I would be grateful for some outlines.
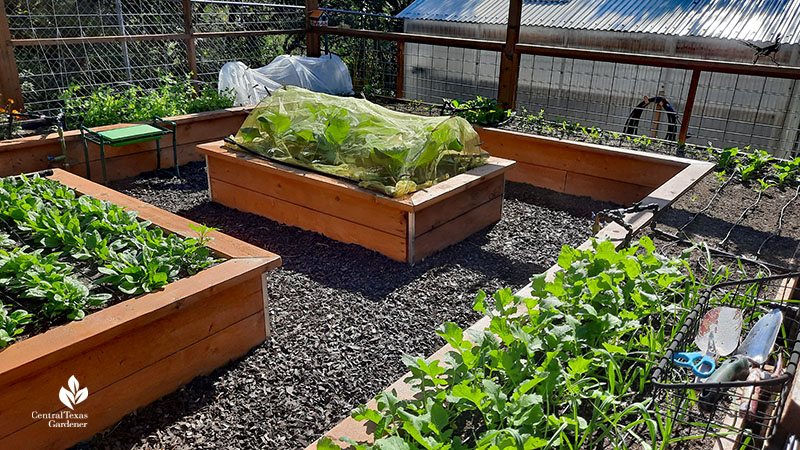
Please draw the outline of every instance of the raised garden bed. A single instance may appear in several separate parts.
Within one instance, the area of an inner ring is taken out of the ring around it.
[[[355,243],[374,250],[398,261],[417,262],[437,251],[457,242],[500,219],[506,172],[515,162],[493,157],[485,165],[456,176],[426,189],[401,198],[391,198],[331,177],[269,161],[225,148],[221,141],[197,146],[207,158],[210,194],[213,201],[236,209],[261,215],[286,224],[317,232],[342,242]]]
[[[0,141],[0,177],[35,172],[53,167],[62,167],[81,176],[85,176],[85,159],[80,129],[64,132],[68,167],[64,166],[64,161],[52,163],[50,159],[62,155],[61,140],[57,133],[19,138]],[[177,147],[179,164],[201,159],[195,150],[196,144],[217,140],[236,132],[248,113],[247,108],[238,107],[222,110],[176,116],[167,118],[177,123]],[[133,176],[156,168],[156,142],[152,141],[118,148],[106,148],[106,157],[109,180],[116,180]],[[102,181],[102,174],[99,148],[95,145],[89,145],[89,155],[92,177],[96,181]],[[169,167],[173,164],[172,151],[162,151],[162,167]],[[169,136],[161,141],[162,149],[170,149],[173,142]],[[100,131],[118,128],[128,124],[118,124],[93,128]]]
[[[266,273],[281,264],[279,256],[216,232],[211,232],[208,246],[226,261],[188,277],[171,283],[163,289],[122,302],[88,315],[82,320],[57,327],[15,343],[0,352],[0,383],[4,406],[0,411],[0,448],[63,448],[88,438],[114,423],[126,414],[153,401],[195,378],[240,356],[263,341],[269,333],[267,309]],[[50,178],[77,191],[137,211],[140,217],[169,232],[189,237],[196,236],[192,222],[61,170],[56,170]],[[89,390],[83,401],[69,409],[60,400],[60,388],[68,386],[72,391],[71,376]]]
[[[536,186],[574,195],[585,195],[597,200],[628,204],[642,200],[653,191],[678,174],[682,177],[696,176],[698,168],[710,168],[710,164],[688,159],[642,152],[588,143],[563,140],[494,128],[476,127],[482,142],[482,147],[494,156],[510,159],[518,162],[508,174],[509,180],[528,183]]]

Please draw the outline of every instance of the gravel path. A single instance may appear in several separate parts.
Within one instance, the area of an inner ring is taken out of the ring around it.
[[[412,267],[358,246],[339,243],[322,236],[218,205],[207,200],[205,164],[193,163],[182,168],[183,181],[152,173],[114,184],[116,189],[168,210],[221,229],[228,234],[282,255],[285,264],[268,277],[274,335],[246,356],[207,376],[198,378],[180,390],[124,418],[120,423],[82,446],[94,448],[229,448],[300,449],[307,445],[405,372],[400,358],[403,353],[427,356],[444,344],[433,332],[442,322],[452,321],[467,327],[479,317],[470,307],[479,288],[490,293],[505,286],[516,290],[526,284],[531,275],[545,270],[554,263],[562,244],[578,245],[590,236],[590,214],[609,205],[509,182],[502,221]]]

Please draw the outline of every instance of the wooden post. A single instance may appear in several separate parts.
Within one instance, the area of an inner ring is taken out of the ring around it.
[[[321,55],[320,42],[320,34],[311,27],[310,13],[319,8],[318,4],[318,0],[306,0],[305,18],[306,24],[306,34],[307,56],[318,57]]]
[[[397,66],[396,85],[395,98],[403,98],[404,78],[404,60],[405,42],[399,41],[401,42],[397,42]]]
[[[697,69],[693,70],[693,71],[686,103],[681,121],[681,126],[678,139],[679,146],[685,144],[688,132],[688,129],[699,81],[701,71]]]
[[[5,107],[7,99],[13,99],[15,109],[22,110],[24,105],[18,70],[14,54],[14,48],[11,42],[11,36],[9,28],[9,24],[6,16],[4,0],[0,0],[0,67],[3,67],[0,71],[0,107]]]
[[[523,0],[510,0],[506,38],[504,49],[501,55],[498,94],[498,101],[503,107],[513,109],[515,105],[520,62],[520,54],[515,51],[516,46],[519,40],[522,6]]]
[[[184,31],[186,35],[185,42],[187,54],[188,67],[191,73],[191,78],[197,81],[198,73],[196,55],[196,46],[195,39],[193,35],[193,25],[191,0],[182,0],[182,4],[184,23]],[[196,91],[198,88],[197,84],[195,84]]]

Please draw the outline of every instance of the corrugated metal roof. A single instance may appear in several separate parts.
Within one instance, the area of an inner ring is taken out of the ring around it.
[[[783,43],[795,44],[800,43],[800,0],[557,0],[535,0],[523,2],[522,25],[574,29],[650,33],[683,36],[694,36],[753,41],[772,42],[779,33]],[[420,19],[488,24],[506,24],[509,5],[509,0],[416,0],[399,14],[400,19]]]

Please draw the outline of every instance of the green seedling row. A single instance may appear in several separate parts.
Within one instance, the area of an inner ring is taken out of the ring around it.
[[[42,302],[33,319],[23,310],[12,312],[4,306],[1,326],[6,332],[0,336],[9,339],[19,334],[25,325],[43,319],[52,320],[64,315],[68,320],[79,320],[85,316],[87,308],[101,306],[113,296],[107,293],[92,293],[96,288],[103,287],[121,296],[132,296],[157,290],[182,277],[193,274],[217,262],[206,245],[210,228],[197,226],[198,238],[185,238],[168,233],[146,221],[139,220],[135,211],[127,211],[117,205],[87,196],[77,196],[74,190],[46,178],[21,176],[0,179],[0,230],[6,229],[0,236],[0,253],[0,283],[10,295]],[[86,284],[74,275],[76,265],[89,268],[80,272],[84,279],[94,280]]]

